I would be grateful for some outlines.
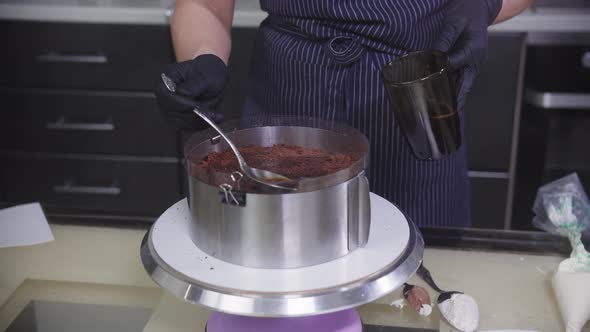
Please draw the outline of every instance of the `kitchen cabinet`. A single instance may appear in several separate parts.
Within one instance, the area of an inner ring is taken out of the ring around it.
[[[470,177],[471,193],[471,202],[473,226],[477,228],[487,228],[500,229],[505,226],[500,222],[505,220],[507,203],[507,196],[509,183],[509,179],[477,177]]]
[[[0,70],[3,74],[0,78],[0,85],[5,86],[25,88],[94,89],[101,90],[151,91],[155,85],[163,66],[174,58],[168,27],[162,26],[52,23],[38,22],[4,21],[0,23],[0,39],[7,43],[11,52],[1,52],[0,57]]]
[[[171,204],[181,198],[179,136],[175,129],[168,125],[158,109],[152,90],[163,67],[174,60],[169,29],[165,26],[139,25],[53,23],[44,22],[0,21],[0,36],[11,51],[0,54],[0,96],[3,106],[0,128],[0,181],[4,193],[3,206],[40,200],[49,216],[59,215],[61,220],[76,219],[127,221],[152,221]]]
[[[7,200],[13,202],[27,202],[40,200],[45,208],[63,213],[70,211],[78,213],[83,212],[131,213],[157,216],[179,199],[179,164],[173,158],[139,158],[96,156],[78,156],[70,154],[59,155],[51,154],[38,154],[10,155],[4,154],[3,161],[5,170],[6,196]]]
[[[0,205],[5,206],[39,200],[52,220],[65,221],[76,220],[94,223],[151,222],[170,205],[185,195],[185,173],[182,161],[182,140],[179,132],[169,124],[159,111],[152,90],[164,66],[174,60],[169,27],[154,25],[84,24],[12,21],[0,21],[0,35],[10,46],[11,52],[0,53],[0,69],[5,75],[0,76],[0,99],[4,104],[3,119],[0,123],[0,181],[3,193],[0,197]],[[247,77],[256,28],[237,28],[232,31],[234,43],[229,67],[232,74],[227,87],[227,95],[219,109],[227,118],[237,117],[246,95]]]
[[[71,153],[106,154],[112,155],[155,156],[178,157],[178,138],[174,129],[166,124],[165,116],[158,109],[154,94],[147,92],[117,92],[49,90],[11,89],[0,89],[0,98],[7,109],[0,124],[0,149],[12,151]]]
[[[152,220],[169,204],[185,195],[182,150],[184,140],[190,133],[180,133],[170,126],[158,109],[152,90],[163,67],[174,60],[168,26],[157,25],[96,24],[0,21],[0,34],[12,51],[0,53],[0,68],[5,75],[0,76],[0,98],[4,104],[3,120],[0,124],[0,177],[4,193],[1,204],[7,205],[40,199],[51,213],[58,213],[67,220],[68,214],[93,218],[106,212],[116,220],[121,214],[140,220]],[[520,90],[525,35],[516,33],[491,33],[489,57],[466,105],[468,155],[472,192],[473,219],[475,227],[503,228],[508,221],[503,218],[510,207],[513,170],[514,125],[519,117],[515,112]],[[228,119],[239,117],[246,96],[252,51],[257,29],[249,27],[232,28],[233,46],[228,68],[231,74],[219,111]],[[140,192],[139,185],[123,191],[137,193],[138,197],[120,195],[115,197],[64,195],[53,190],[68,183],[76,186],[106,189],[127,177],[146,184],[145,192]],[[32,167],[32,162],[41,167],[56,168],[52,174]],[[109,179],[96,177],[99,172],[114,172]],[[95,203],[86,202],[80,197],[99,198]],[[172,184],[153,188],[164,179]],[[44,175],[27,177],[24,170]],[[44,184],[34,183],[33,177]]]
[[[572,34],[544,32],[530,35],[525,82],[525,92],[520,132],[517,177],[515,195],[516,203],[513,212],[514,228],[524,230],[533,229],[532,221],[535,216],[532,209],[538,190],[542,186],[569,174],[576,173],[587,193],[590,188],[590,156],[588,152],[588,143],[590,136],[590,38],[589,32]]]
[[[515,110],[522,91],[522,78],[520,74],[524,65],[525,35],[514,33],[491,33],[489,39],[489,51],[487,60],[481,69],[480,74],[473,87],[467,100],[465,109],[467,120],[467,134],[469,169],[480,171],[509,172],[511,160],[511,149],[513,142],[513,136],[515,117]]]
[[[470,172],[472,216],[473,226],[479,228],[503,228],[511,224],[511,213],[507,212],[512,209],[513,194],[515,177],[515,156],[514,152],[517,142],[518,133],[517,128],[520,116],[520,102],[523,91],[523,72],[525,64],[526,36],[520,33],[497,33],[490,33],[488,57],[472,90],[466,103],[468,167]]]

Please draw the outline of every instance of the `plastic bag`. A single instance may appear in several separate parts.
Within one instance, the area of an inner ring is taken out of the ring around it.
[[[571,230],[590,233],[588,226],[590,223],[590,202],[576,173],[573,173],[565,177],[559,179],[543,186],[539,189],[533,206],[533,211],[535,214],[533,221],[533,225],[538,228],[554,234],[565,235]]]
[[[590,231],[588,227],[590,223],[590,202],[576,173],[574,173],[550,183],[540,188],[537,194],[533,208],[535,215],[533,223],[536,227],[551,233],[566,236],[569,240],[572,247],[572,252],[569,259],[563,262],[564,267],[573,271],[590,271],[590,255],[585,248],[582,242],[582,234]]]

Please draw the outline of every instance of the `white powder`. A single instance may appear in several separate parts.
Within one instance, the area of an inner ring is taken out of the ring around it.
[[[471,296],[463,294],[453,294],[451,298],[439,304],[438,307],[443,317],[452,325],[457,329],[463,332],[471,332],[475,331],[479,323],[479,312],[477,304]]]
[[[406,304],[405,301],[405,299],[401,298],[400,299],[394,300],[394,301],[389,304],[397,309],[402,310]]]
[[[432,306],[428,304],[423,304],[420,309],[419,312],[420,315],[425,316],[429,316],[432,312]]]

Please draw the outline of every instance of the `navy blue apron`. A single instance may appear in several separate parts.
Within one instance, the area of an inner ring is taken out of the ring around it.
[[[442,22],[446,0],[261,0],[261,8],[270,14],[260,26],[254,53],[249,95],[244,110],[245,115],[265,114],[310,116],[347,123],[363,132],[369,139],[371,146],[368,175],[372,191],[396,204],[419,226],[438,227],[467,227],[471,225],[465,145],[451,157],[436,161],[426,161],[415,158],[392,113],[381,76],[381,68],[396,57],[415,50],[427,49],[433,41]]]

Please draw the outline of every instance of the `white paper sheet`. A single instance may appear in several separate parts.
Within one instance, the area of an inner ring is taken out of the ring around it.
[[[7,247],[24,246],[38,244],[53,241],[54,237],[44,214],[39,203],[30,203],[16,206],[0,210],[0,248]]]

